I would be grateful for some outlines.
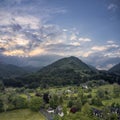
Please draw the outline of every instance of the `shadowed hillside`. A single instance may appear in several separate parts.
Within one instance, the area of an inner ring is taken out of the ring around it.
[[[120,74],[120,63],[112,67],[109,71],[110,72],[116,73]]]

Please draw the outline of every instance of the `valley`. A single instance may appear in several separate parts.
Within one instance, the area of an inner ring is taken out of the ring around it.
[[[21,72],[18,76],[13,76],[13,74],[7,78],[1,77],[0,86],[0,112],[1,110],[0,117],[3,120],[9,120],[8,116],[11,116],[11,119],[14,120],[16,116],[21,116],[22,120],[27,119],[37,119],[46,120],[44,119],[53,120],[75,120],[79,119],[86,120],[103,120],[108,119],[115,120],[119,119],[120,113],[120,97],[119,72],[112,72],[112,70],[108,71],[100,71],[95,68],[88,65],[79,59],[72,56],[73,57],[64,58],[57,61],[47,66],[42,68],[36,72],[26,73],[21,76]],[[30,118],[29,114],[32,115]],[[19,117],[17,119],[19,120]],[[114,70],[115,70],[115,65]]]

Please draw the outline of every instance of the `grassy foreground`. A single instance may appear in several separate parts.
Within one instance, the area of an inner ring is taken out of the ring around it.
[[[4,113],[0,113],[0,120],[45,120],[45,118],[42,114],[37,112],[33,112],[27,109],[22,109],[24,110],[17,110],[11,111]]]

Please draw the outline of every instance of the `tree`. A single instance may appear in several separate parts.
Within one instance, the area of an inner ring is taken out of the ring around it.
[[[51,98],[49,102],[50,106],[50,107],[54,108],[58,107],[57,106],[54,100],[52,99]]]
[[[109,108],[110,107],[104,107],[103,112],[103,118],[106,120],[118,120],[119,115],[118,117],[119,114],[115,113],[112,113]],[[115,103],[112,103],[111,108],[118,108],[118,111],[120,106],[120,105]]]
[[[101,106],[103,105],[101,99],[98,97],[94,98],[92,98],[91,103],[92,105]]]
[[[2,81],[0,81],[0,91],[4,91],[5,87],[4,89],[4,85]]]
[[[61,101],[60,98],[61,97],[58,97],[55,93],[50,99],[49,104],[50,102],[50,106],[53,108],[55,108],[62,103],[59,102]]]
[[[114,84],[113,92],[114,96],[115,97],[119,97],[120,95],[120,86],[118,84]]]
[[[62,104],[63,102],[63,97],[61,95],[59,98],[59,103]]]
[[[100,89],[98,89],[97,93],[97,97],[102,98],[106,97],[105,96],[105,94],[104,90]]]
[[[67,106],[66,108],[64,105],[63,110],[64,115],[67,115]]]
[[[110,116],[110,120],[118,120],[118,115],[114,113],[115,114],[111,114]]]
[[[60,120],[60,117],[58,115],[54,115],[54,116],[53,120]]]
[[[6,112],[8,110],[8,106],[9,100],[8,99],[8,95],[4,95],[2,96],[3,106],[3,110]]]
[[[32,111],[39,111],[40,108],[43,107],[43,100],[42,99],[37,97],[34,97],[30,100],[29,107]]]
[[[120,108],[120,104],[113,102],[111,105],[111,107],[115,107]]]
[[[87,99],[88,101],[87,96],[83,95],[82,99],[81,100],[83,106],[87,101]]]
[[[74,104],[72,100],[70,100],[67,105],[70,109]]]
[[[91,108],[89,104],[87,102],[82,108],[82,112],[88,116],[91,116]]]
[[[87,95],[86,97],[83,93],[83,90],[79,90],[81,91],[78,93],[78,97],[81,101],[83,106],[87,101]]]
[[[77,101],[75,103],[76,108],[77,108],[80,112],[82,107],[82,103],[81,99],[77,99]]]
[[[44,93],[43,98],[43,99],[45,103],[49,103],[49,94],[48,93]]]
[[[20,96],[16,96],[12,98],[12,103],[15,107],[15,108],[19,109],[22,108],[26,108],[27,106],[27,104],[26,99]]]
[[[0,100],[0,112],[4,111],[3,110],[3,102],[4,101]]]

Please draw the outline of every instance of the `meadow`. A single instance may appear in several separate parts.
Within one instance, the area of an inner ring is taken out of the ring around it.
[[[0,113],[0,120],[45,120],[45,117],[39,112],[33,112],[27,109],[23,109],[19,110],[15,110],[2,113]]]

